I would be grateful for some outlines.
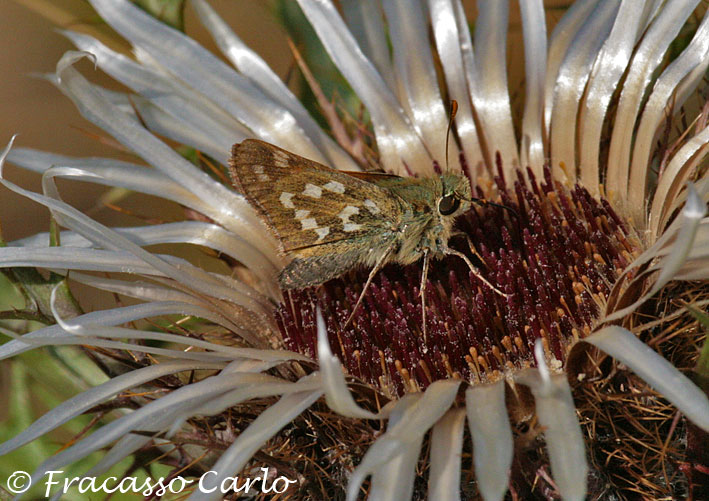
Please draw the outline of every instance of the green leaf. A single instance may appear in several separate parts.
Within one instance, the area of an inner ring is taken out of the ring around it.
[[[64,277],[52,272],[46,280],[35,268],[13,268],[12,272],[17,284],[21,287],[31,303],[24,309],[37,311],[46,317],[53,318],[51,307],[51,299],[52,291],[56,288],[54,305],[61,318],[72,318],[81,314],[81,309],[71,293]]]
[[[53,216],[50,220],[50,229],[49,233],[50,239],[50,247],[56,247],[61,245],[60,238],[60,230],[59,226]]]
[[[184,31],[184,12],[185,0],[134,0],[134,3],[142,8],[154,17],[168,25],[181,31]]]
[[[45,412],[90,387],[104,382],[107,378],[79,348],[71,346],[54,348],[27,352],[7,362],[6,387],[0,398],[0,443],[20,433]],[[33,472],[38,466],[79,435],[91,424],[93,432],[122,414],[120,410],[102,416],[93,424],[93,414],[80,415],[58,428],[30,443],[0,458],[0,479],[7,479],[17,470]],[[151,464],[135,471],[134,456],[130,456],[111,468],[108,472],[97,478],[97,486],[112,475],[120,479],[125,475],[138,478],[138,486],[149,476],[154,480],[166,475],[172,470],[170,466]],[[79,461],[62,467],[63,473],[56,477],[61,481],[80,476],[106,454],[104,450],[98,451]],[[90,494],[80,493],[75,486],[60,499],[68,501],[83,501],[87,499],[106,499],[103,493]],[[31,488],[23,499],[44,499],[45,484],[41,482]],[[117,493],[109,498],[113,501],[132,501],[143,497],[130,493]],[[185,496],[167,496],[163,499],[183,499]],[[116,481],[110,480],[110,486],[115,485]]]
[[[89,386],[86,382],[79,379],[45,350],[34,350],[17,357],[9,362],[7,394],[3,403],[5,411],[0,432],[0,443],[20,433],[41,415]],[[91,416],[85,415],[76,418],[54,431],[0,458],[0,478],[7,478],[16,470],[31,472],[41,463],[56,453],[58,448],[78,434],[91,422]],[[77,476],[98,459],[99,454],[95,454],[89,458],[63,469],[68,476]],[[33,487],[30,491],[37,499],[42,498],[43,488]],[[62,497],[62,499],[80,499],[77,497]],[[86,355],[80,354],[90,364]],[[76,348],[72,347],[74,352],[81,353]]]
[[[335,96],[351,116],[356,117],[360,112],[360,100],[331,60],[319,38],[296,2],[289,0],[275,0],[272,4],[273,16],[280,21],[287,31],[289,36],[302,55],[308,67],[316,77],[325,95],[331,99]],[[327,122],[323,117],[317,104],[317,100],[308,85],[303,79],[298,86],[301,90],[300,100],[322,127],[327,128]],[[366,124],[367,117],[363,120]]]

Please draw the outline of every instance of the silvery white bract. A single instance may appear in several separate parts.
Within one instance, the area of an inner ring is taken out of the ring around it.
[[[376,413],[357,404],[327,335],[327,318],[319,313],[310,322],[317,327],[317,370],[307,373],[301,367],[314,367],[306,355],[285,350],[273,306],[283,298],[275,277],[286,264],[277,243],[244,197],[191,164],[157,136],[191,146],[226,165],[232,144],[254,137],[319,163],[355,172],[361,165],[325,131],[259,56],[249,49],[203,0],[189,2],[231,65],[125,0],[90,0],[101,17],[133,46],[133,58],[116,52],[90,36],[64,31],[79,50],[64,55],[49,79],[74,102],[84,116],[145,161],[139,164],[105,158],[74,158],[8,145],[0,159],[42,174],[43,193],[31,193],[3,177],[2,185],[48,207],[62,230],[60,247],[50,247],[46,232],[0,248],[1,267],[38,267],[67,273],[73,282],[139,300],[136,304],[85,313],[67,321],[55,308],[56,323],[12,340],[0,347],[3,359],[46,345],[82,345],[147,354],[157,362],[122,374],[59,405],[0,447],[0,454],[10,452],[121,393],[165,376],[200,371],[195,380],[148,400],[44,461],[33,474],[34,480],[103,448],[109,450],[86,475],[98,475],[144,446],[177,436],[194,416],[215,416],[248,401],[278,397],[218,454],[208,488],[242,471],[262,447],[321,398],[335,415],[362,420],[386,420],[386,428],[352,468],[345,491],[353,501],[369,476],[369,499],[402,500],[414,495],[417,465],[424,441],[430,440],[428,498],[438,500],[460,500],[461,457],[466,422],[472,436],[477,488],[485,500],[503,499],[515,447],[505,404],[506,385],[530,388],[545,438],[554,484],[563,499],[584,499],[588,469],[584,442],[563,363],[550,356],[542,340],[533,347],[532,369],[508,371],[495,381],[472,384],[457,378],[438,379],[421,391],[408,391]],[[701,429],[709,430],[709,400],[690,380],[623,326],[623,321],[671,281],[706,281],[709,277],[708,173],[701,168],[709,143],[707,121],[686,129],[657,173],[654,163],[659,129],[702,84],[709,62],[709,17],[704,16],[687,46],[670,62],[666,57],[671,45],[700,2],[687,0],[631,2],[579,0],[570,7],[548,37],[542,0],[520,0],[525,60],[524,109],[520,120],[514,120],[506,71],[509,2],[479,2],[472,35],[459,0],[341,0],[343,16],[329,0],[297,0],[330,57],[368,111],[381,169],[400,175],[432,176],[434,161],[446,159],[447,98],[459,102],[450,149],[451,166],[477,182],[488,178],[497,152],[505,179],[516,180],[516,166],[526,166],[541,180],[547,159],[554,179],[568,188],[578,182],[594,197],[603,196],[632,226],[641,250],[621,276],[623,290],[642,284],[632,304],[607,303],[582,339],[627,365]],[[55,178],[93,182],[157,196],[205,216],[197,220],[123,228],[107,228],[61,200]],[[237,346],[135,327],[133,322],[162,316],[195,317],[240,339]],[[187,243],[207,247],[244,265],[250,280],[207,270],[182,258],[145,249],[150,245]],[[130,90],[114,93],[91,83],[73,67],[84,56]],[[189,499],[219,499],[222,494],[194,492]]]

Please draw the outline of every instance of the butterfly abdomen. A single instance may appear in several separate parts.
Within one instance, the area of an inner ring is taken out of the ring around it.
[[[320,285],[332,279],[336,278],[357,266],[358,262],[351,259],[344,259],[331,256],[320,256],[313,258],[296,258],[281,271],[278,277],[279,286],[284,290],[297,289]]]
[[[307,251],[299,253],[280,273],[278,277],[279,286],[284,290],[302,288],[320,285],[358,267],[371,267],[381,260],[387,253],[394,239],[394,235],[384,238],[371,245],[354,245],[342,242],[331,244],[326,252],[317,247],[309,249],[313,255],[302,257]],[[391,262],[394,254],[390,253],[385,262]]]

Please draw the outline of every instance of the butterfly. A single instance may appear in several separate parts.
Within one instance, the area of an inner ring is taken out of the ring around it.
[[[385,173],[340,171],[299,156],[260,140],[248,139],[233,146],[229,169],[233,184],[246,198],[280,242],[281,251],[292,260],[278,275],[279,286],[284,290],[297,289],[320,285],[357,267],[372,267],[368,278],[345,326],[349,325],[373,278],[382,267],[390,263],[405,265],[424,259],[420,291],[422,303],[424,336],[426,327],[425,289],[430,259],[452,255],[463,259],[473,274],[499,295],[506,295],[485,279],[465,254],[449,247],[448,242],[455,233],[454,224],[456,218],[470,209],[472,203],[486,204],[491,202],[472,197],[469,180],[460,173],[450,172],[424,178],[402,177]]]

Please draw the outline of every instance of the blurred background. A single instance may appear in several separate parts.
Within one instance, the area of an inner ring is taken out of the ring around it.
[[[14,145],[79,156],[116,156],[118,151],[103,143],[102,132],[82,118],[69,99],[65,97],[50,83],[40,78],[39,74],[53,72],[57,62],[65,52],[75,48],[56,29],[61,28],[103,35],[108,33],[85,0],[0,0],[0,130],[0,143],[3,147],[14,133],[19,135]],[[237,32],[242,39],[266,59],[280,76],[286,76],[292,60],[286,40],[285,30],[269,13],[268,2],[249,0],[209,0],[211,4]],[[47,229],[48,210],[0,186],[0,225],[4,239],[10,241]],[[101,216],[101,221],[113,224],[130,224],[115,212],[95,206],[98,195],[106,189],[84,183],[62,183],[62,194],[78,208]],[[212,50],[216,49],[211,39],[188,7],[185,13],[185,31]],[[38,175],[7,165],[6,176],[14,182],[35,191],[41,191]],[[82,61],[79,67],[83,74],[92,81],[112,89],[120,89],[119,85],[92,66],[88,61]],[[126,51],[130,48],[114,37],[112,47]]]

